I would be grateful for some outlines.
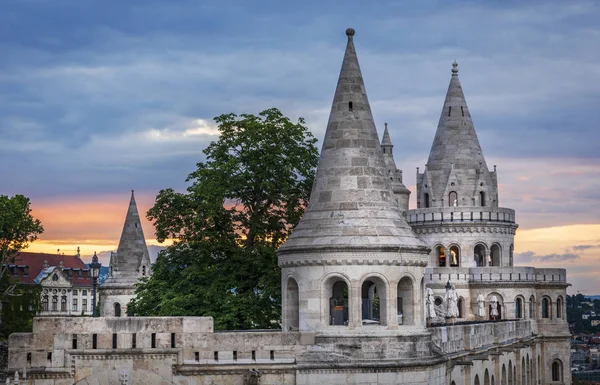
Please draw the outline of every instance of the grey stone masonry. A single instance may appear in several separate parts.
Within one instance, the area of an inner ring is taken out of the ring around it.
[[[488,170],[458,76],[458,67],[456,61],[453,66],[451,79],[426,167],[423,173],[417,172],[417,199],[419,208],[432,207],[463,206],[498,206],[496,171]]]
[[[402,176],[402,170],[397,168],[393,155],[393,145],[389,134],[387,122],[385,123],[385,127],[381,145],[382,150],[386,167],[387,176],[390,180],[394,197],[398,206],[402,212],[407,212],[409,203],[410,192],[403,183]]]
[[[125,275],[137,277],[141,275],[148,275],[150,271],[151,265],[148,251],[143,232],[133,190],[131,197],[116,255],[111,257],[111,262],[112,276],[116,277]]]
[[[323,247],[335,247],[338,251],[345,247],[401,247],[421,254],[427,249],[403,218],[393,196],[391,182],[387,176],[387,172],[361,73],[353,41],[354,31],[349,28],[347,45],[324,140],[316,177],[310,199],[310,203],[302,219],[286,242],[279,250],[280,255],[299,249]]]

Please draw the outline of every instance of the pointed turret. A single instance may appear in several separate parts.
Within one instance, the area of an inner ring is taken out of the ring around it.
[[[432,185],[417,184],[419,201],[424,201],[424,194],[428,194],[431,207],[456,206],[477,206],[482,205],[481,196],[488,197],[484,200],[483,205],[496,205],[497,190],[492,173],[488,170],[468,107],[458,75],[458,64],[454,61],[450,82],[427,164],[427,170]],[[456,198],[449,198],[452,192],[457,193]]]
[[[116,255],[111,256],[111,269],[113,276],[117,277],[125,275],[135,277],[146,275],[150,273],[150,259],[142,228],[133,190],[132,191],[130,201]]]
[[[392,144],[388,129],[388,124],[384,122],[384,132],[381,144],[381,147],[386,167],[387,176],[390,180],[393,194],[397,204],[401,211],[405,213],[408,209],[409,200],[411,191],[407,189],[402,180],[402,170],[397,168],[393,155],[393,144]]]
[[[348,40],[324,140],[319,163],[308,207],[302,219],[286,242],[279,250],[280,255],[298,249],[323,247],[350,248],[358,247],[362,248],[390,246],[422,251],[426,248],[405,221],[396,205],[374,122],[353,41],[354,29],[347,29]]]

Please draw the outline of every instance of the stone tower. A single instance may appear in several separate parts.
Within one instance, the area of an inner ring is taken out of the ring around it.
[[[406,222],[394,197],[392,186],[371,111],[353,42],[354,30],[349,28],[346,32],[348,40],[328,122],[309,205],[303,217],[283,246],[278,251],[278,259],[282,272],[283,330],[315,331],[318,335],[344,334],[357,335],[377,333],[393,330],[394,335],[425,330],[422,303],[423,271],[427,262],[429,250]]]
[[[382,138],[381,147],[383,154],[386,167],[387,176],[390,180],[394,197],[402,213],[405,213],[408,209],[410,194],[410,192],[403,183],[402,176],[402,170],[397,168],[393,155],[393,145],[391,141],[388,129],[388,124],[385,123],[384,133]]]
[[[100,304],[103,316],[118,316],[126,312],[126,305],[133,296],[135,291],[135,285],[140,278],[151,275],[151,263],[137,207],[133,190],[132,191],[130,201],[117,251],[111,254],[109,269],[109,276],[101,287],[100,294]]]

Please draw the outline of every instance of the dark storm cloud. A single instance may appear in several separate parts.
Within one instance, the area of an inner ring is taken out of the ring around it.
[[[600,35],[598,6],[592,2],[499,3],[379,2],[377,6],[354,0],[343,3],[311,1],[291,4],[275,1],[249,2],[145,1],[62,2],[41,1],[9,1],[0,16],[0,91],[0,175],[4,178],[3,193],[24,193],[34,197],[125,191],[131,188],[154,191],[167,187],[182,188],[185,177],[202,156],[201,151],[215,136],[209,133],[190,135],[201,119],[205,126],[218,114],[230,112],[256,112],[275,106],[291,117],[304,116],[318,139],[323,135],[345,43],[344,29],[351,25],[358,31],[355,40],[372,108],[379,127],[388,120],[398,162],[405,169],[406,185],[414,183],[414,168],[425,164],[450,76],[450,62],[459,60],[460,76],[484,151],[488,158],[496,158],[501,167],[510,161],[539,160],[539,165],[560,164],[566,158],[599,161],[596,145],[600,140],[594,117],[600,96],[599,52],[589,46]],[[576,203],[557,204],[565,195],[542,198],[535,204],[516,203],[516,209],[535,213],[584,211]],[[534,187],[554,191],[565,185],[561,178],[546,179]],[[504,173],[502,183],[508,182],[512,174]]]

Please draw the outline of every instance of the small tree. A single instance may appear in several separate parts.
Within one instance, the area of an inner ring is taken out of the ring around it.
[[[186,180],[192,182],[186,193],[178,193],[171,189],[162,190],[146,216],[155,222],[157,239],[161,242],[171,238],[174,244],[161,252],[153,268],[153,275],[137,287],[136,298],[126,306],[128,311],[139,315],[209,315],[214,317],[216,329],[278,328],[281,315],[280,302],[280,274],[275,251],[285,240],[302,215],[308,202],[318,160],[318,151],[314,145],[316,141],[301,119],[296,123],[292,122],[277,109],[269,109],[256,116],[227,114],[214,118],[219,127],[220,138],[205,149],[206,161],[198,163],[197,168]]]
[[[9,298],[24,295],[23,291],[19,289],[19,282],[13,279],[7,274],[9,264],[13,263],[18,252],[28,247],[30,243],[36,240],[39,234],[43,233],[43,228],[40,221],[31,216],[30,199],[22,195],[17,195],[10,197],[4,195],[0,195],[0,317],[1,321],[4,317],[2,306],[9,303]]]

